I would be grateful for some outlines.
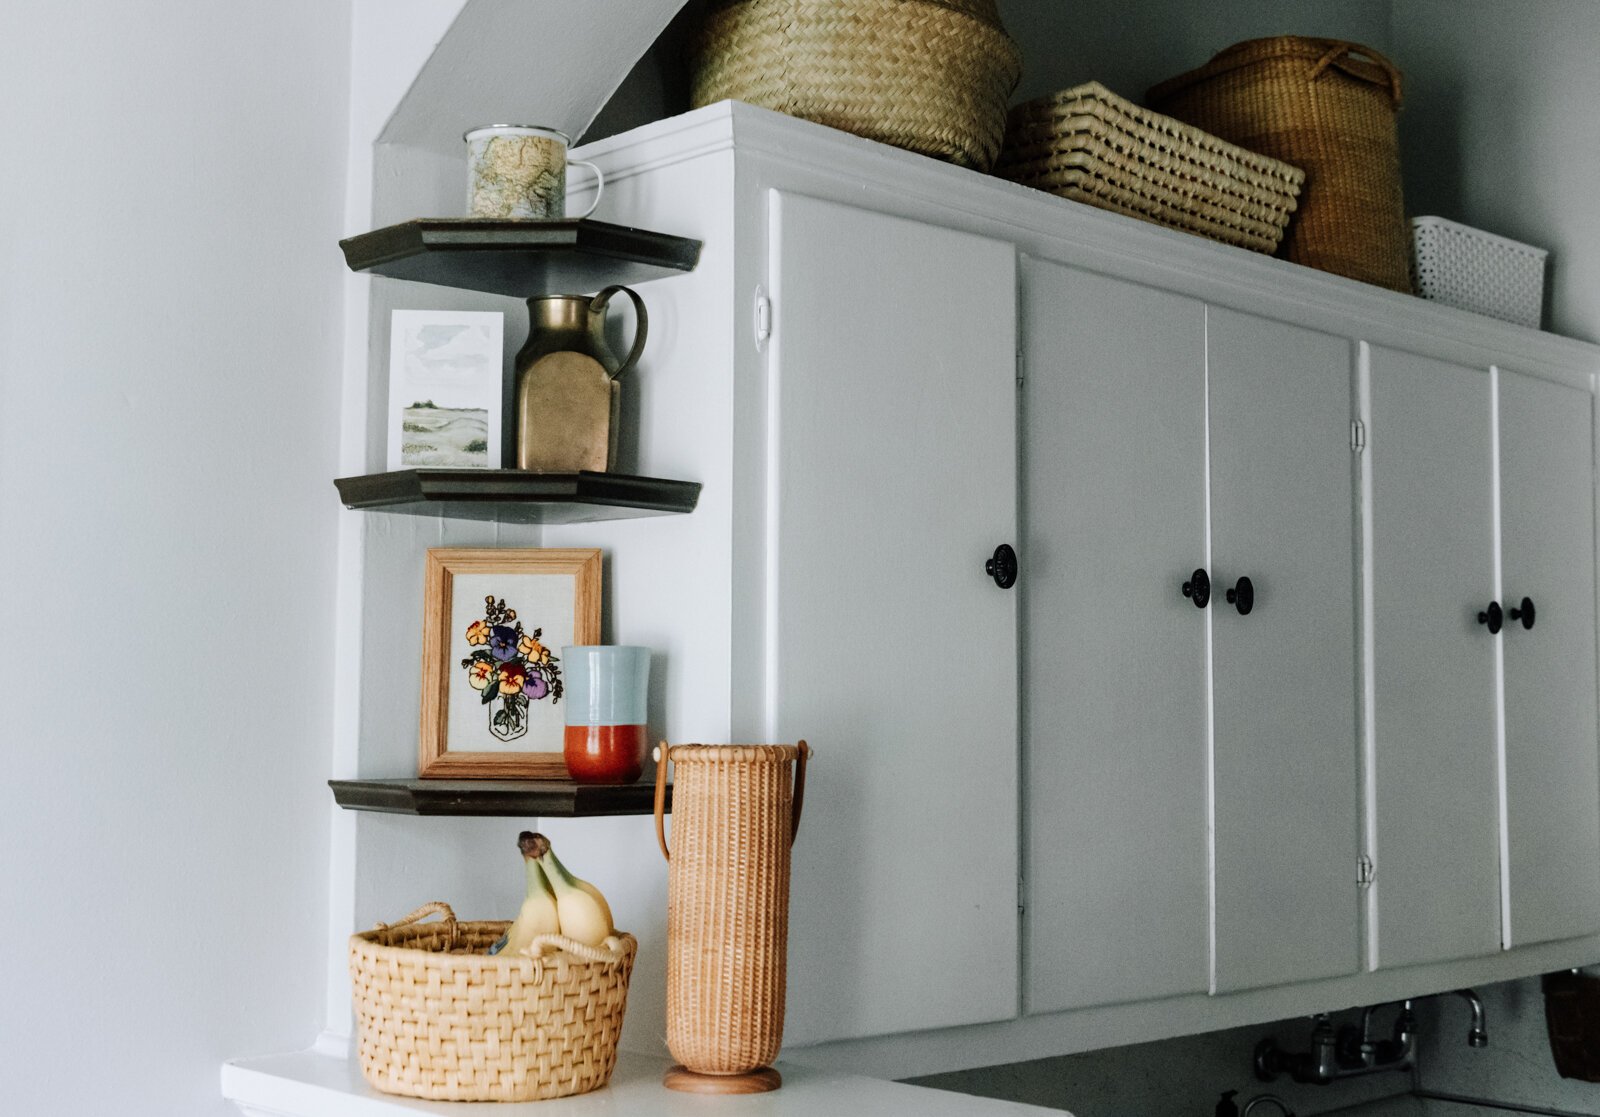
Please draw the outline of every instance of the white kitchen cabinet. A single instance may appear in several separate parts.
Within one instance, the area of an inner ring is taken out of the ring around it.
[[[1429,376],[1525,358],[1540,380],[1586,407],[1598,351],[1135,223],[743,105],[718,105],[586,148],[608,173],[610,216],[704,240],[697,270],[650,291],[655,360],[640,379],[638,462],[705,485],[692,517],[551,530],[544,541],[614,547],[608,613],[617,639],[658,639],[666,650],[667,712],[682,740],[810,740],[816,750],[793,871],[786,1043],[825,1058],[945,1051],[950,1065],[973,1065],[1294,1015],[1579,964],[1599,939],[1520,945],[1568,932],[1516,902],[1510,951],[1496,951],[1499,870],[1459,864],[1490,837],[1530,851],[1549,801],[1574,818],[1600,803],[1592,756],[1594,669],[1561,640],[1558,663],[1521,667],[1566,694],[1588,676],[1589,712],[1506,698],[1507,809],[1499,808],[1498,695],[1480,684],[1484,642],[1466,609],[1501,593],[1481,493],[1494,488],[1486,373],[1436,397]],[[1589,584],[1587,639],[1593,638],[1593,512],[1531,548],[1588,548],[1572,565]],[[1355,356],[1364,341],[1374,355],[1369,448],[1353,447]],[[1600,843],[1583,819],[1544,836],[1586,872]],[[1425,614],[1445,599],[1460,646],[1427,664]],[[1509,892],[1559,891],[1559,873],[1510,853]],[[1018,543],[1019,584],[1002,591],[983,574],[998,542]],[[1490,810],[1460,812],[1485,794],[1483,751],[1458,730],[1481,719],[1488,693]],[[1475,510],[1431,541],[1415,533],[1461,501],[1476,486]],[[1207,569],[1214,595],[1202,611],[1178,593],[1195,568]],[[1370,972],[1362,969],[1362,914],[1380,929]],[[1256,592],[1249,616],[1225,598],[1244,576]],[[1390,736],[1407,742],[1368,773],[1362,763]],[[1384,432],[1405,413],[1418,438],[1395,446]],[[1360,853],[1378,860],[1374,889],[1357,884]],[[1593,455],[1587,425],[1561,453]],[[1536,479],[1556,466],[1531,459],[1517,468]],[[1557,747],[1515,744],[1564,730]],[[1551,452],[1541,417],[1532,450]],[[1407,842],[1420,885],[1405,883]],[[1561,494],[1567,513],[1590,487]]]
[[[1600,928],[1600,764],[1597,760],[1594,439],[1593,399],[1589,392],[1503,368],[1497,369],[1499,454],[1500,601],[1507,614],[1502,634],[1506,857],[1506,946],[1512,947],[1592,933]],[[1531,629],[1521,614],[1525,598],[1535,605]]]
[[[1024,795],[1027,805],[1025,944],[1027,1012],[1036,1013],[1202,992],[1208,988],[1208,613],[1196,609],[1178,590],[1194,569],[1206,566],[1205,306],[1197,300],[1029,258],[1022,266],[1025,570],[1019,589],[1024,600]]]
[[[1025,659],[1029,1010],[1036,1012],[1193,992],[1223,992],[1350,973],[1360,964],[1358,754],[1355,715],[1350,344],[1343,339],[1031,259],[1024,268],[1025,498],[1029,562]],[[1210,571],[1210,604],[1198,610],[1178,592],[1197,567]]]
[[[1010,244],[775,190],[768,197],[772,335],[768,351],[768,526],[772,639],[768,668],[777,739],[807,738],[816,745],[792,885],[788,1037],[799,1043],[1010,1018],[1017,1012],[1017,595],[985,575],[985,562],[999,544],[1016,545],[1015,252]],[[869,245],[874,267],[857,266]]]
[[[1375,806],[1374,965],[1387,968],[1488,955],[1499,949],[1584,935],[1600,929],[1600,876],[1593,853],[1600,845],[1600,773],[1597,769],[1592,397],[1583,390],[1505,370],[1469,366],[1374,346],[1369,359],[1371,512],[1372,750]],[[1525,626],[1524,597],[1534,603],[1532,628]]]
[[[1496,598],[1491,372],[1375,345],[1368,352],[1367,469],[1369,473],[1370,723],[1374,816],[1373,946],[1369,966],[1391,968],[1492,954],[1501,947],[1496,638],[1476,618]]]
[[[1223,992],[1353,973],[1359,967],[1359,749],[1356,729],[1355,664],[1352,349],[1349,340],[1281,322],[1211,307],[1207,341],[1210,497],[1214,844],[1214,992]],[[1255,603],[1247,616],[1226,597],[1242,576],[1251,579]]]

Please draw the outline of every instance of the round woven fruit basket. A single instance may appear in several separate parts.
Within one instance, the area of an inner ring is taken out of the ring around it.
[[[740,100],[964,166],[987,170],[999,155],[1008,99],[1021,77],[1021,51],[1003,30],[993,0],[723,0],[713,5],[691,47],[691,103],[696,107],[727,99]]]
[[[559,935],[538,935],[525,955],[487,955],[485,951],[511,926],[509,921],[458,922],[448,905],[436,902],[423,906],[396,923],[351,936],[350,966],[358,1028],[358,1053],[364,1076],[375,1088],[390,1093],[441,1101],[532,1101],[578,1094],[604,1086],[614,1069],[629,980],[638,943],[631,934],[616,935],[598,949]],[[442,922],[419,922],[433,913],[444,916]]]

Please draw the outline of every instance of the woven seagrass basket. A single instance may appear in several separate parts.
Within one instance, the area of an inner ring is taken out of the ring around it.
[[[1411,233],[1404,214],[1396,117],[1402,98],[1402,76],[1390,61],[1368,47],[1337,40],[1283,36],[1234,44],[1200,68],[1152,87],[1147,97],[1150,106],[1232,142],[1302,168],[1307,173],[1299,210],[1278,252],[1287,259],[1364,282],[1410,292]]]
[[[1098,83],[1090,82],[1016,106],[1011,111],[996,175],[1073,200],[1260,252],[1274,252],[1295,209],[1304,173],[1287,163],[1243,149],[1178,120],[1135,106]]]
[[[723,0],[712,7],[691,46],[691,102],[695,107],[734,98],[967,167],[988,170],[999,152],[1008,100],[1021,76],[1021,50],[1003,31],[993,0]]]
[[[605,1085],[614,1069],[629,980],[637,944],[632,935],[620,934],[598,949],[559,935],[536,936],[527,955],[508,956],[483,953],[509,928],[510,921],[458,922],[448,905],[436,902],[423,906],[396,923],[351,936],[350,966],[358,1028],[358,1055],[366,1081],[384,1092],[441,1101],[532,1101],[582,1093]],[[432,913],[444,916],[441,922],[418,922]]]
[[[809,747],[801,740],[796,746],[706,745],[660,746],[655,805],[658,842],[668,861],[667,1043],[679,1064],[664,1079],[670,1088],[705,1093],[754,1093],[779,1087],[779,1074],[768,1066],[780,1049],[785,1011],[787,929],[791,847],[799,825]],[[664,829],[665,784],[669,761],[674,766],[671,850]]]

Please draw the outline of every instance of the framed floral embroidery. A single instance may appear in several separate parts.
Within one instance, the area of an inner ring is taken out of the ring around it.
[[[562,755],[565,716],[562,650],[565,646],[598,644],[600,637],[601,552],[596,549],[486,549],[430,548],[426,561],[419,775],[425,778],[567,778]]]

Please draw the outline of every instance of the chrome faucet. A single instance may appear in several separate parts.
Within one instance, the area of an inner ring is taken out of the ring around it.
[[[1277,1096],[1269,1094],[1262,1094],[1250,1100],[1244,1108],[1241,1117],[1248,1117],[1257,1106],[1265,1103],[1269,1103],[1277,1106],[1281,1112],[1282,1117],[1295,1117],[1293,1111]]]
[[[1471,989],[1456,990],[1454,994],[1467,1000],[1472,1012],[1471,1026],[1468,1035],[1468,1046],[1474,1048],[1480,1048],[1488,1046],[1488,1038],[1485,1026],[1485,1014],[1483,1005],[1477,994]]]
[[[1336,1034],[1327,1014],[1316,1015],[1308,1053],[1291,1053],[1280,1050],[1273,1036],[1258,1043],[1255,1053],[1255,1076],[1262,1082],[1273,1082],[1281,1073],[1288,1073],[1295,1081],[1306,1084],[1326,1085],[1336,1080],[1390,1070],[1408,1070],[1414,1065],[1416,1050],[1416,1023],[1411,1000],[1404,1000],[1393,1026],[1392,1037],[1386,1040],[1375,1039],[1372,1022],[1380,1004],[1363,1009],[1360,1027],[1345,1024]],[[1467,1043],[1475,1049],[1488,1045],[1483,1004],[1474,991],[1466,989],[1453,993],[1467,1000],[1473,1012]]]
[[[1336,1080],[1392,1070],[1401,1071],[1410,1069],[1414,1062],[1416,1032],[1411,1000],[1401,1002],[1390,1040],[1373,1040],[1371,1024],[1376,1005],[1364,1011],[1361,1029],[1346,1024],[1336,1035],[1327,1014],[1317,1014],[1311,1038],[1311,1050],[1305,1054],[1280,1051],[1274,1038],[1269,1036],[1258,1044],[1255,1053],[1256,1078],[1265,1082],[1274,1081],[1281,1073],[1288,1073],[1297,1083],[1326,1085]]]

